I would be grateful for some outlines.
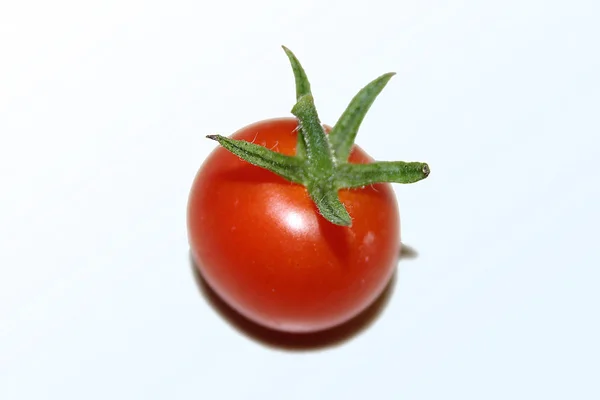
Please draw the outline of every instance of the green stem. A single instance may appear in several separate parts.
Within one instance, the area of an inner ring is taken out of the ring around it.
[[[309,171],[314,177],[331,176],[334,170],[335,161],[327,135],[319,119],[312,95],[302,96],[291,111],[299,120],[299,126],[302,130],[306,148],[306,156],[311,167]]]
[[[367,164],[352,164],[347,161],[360,126],[367,112],[375,100],[394,74],[388,73],[381,76],[371,82],[358,92],[333,128],[329,135],[326,134],[318,115],[307,76],[299,61],[289,49],[283,47],[291,63],[296,83],[296,103],[292,109],[292,114],[298,118],[298,131],[296,156],[288,156],[246,141],[232,139],[218,135],[207,135],[229,151],[250,163],[279,175],[288,180],[306,186],[309,195],[324,218],[337,225],[351,226],[352,220],[338,194],[340,189],[361,187],[380,182],[413,183],[426,178],[429,174],[429,167],[426,163],[394,161],[390,162],[380,161]]]
[[[296,56],[286,47],[282,46],[285,52],[289,59],[294,74],[296,87],[296,99],[297,101],[302,97],[308,94],[311,94],[311,87],[305,71]]]

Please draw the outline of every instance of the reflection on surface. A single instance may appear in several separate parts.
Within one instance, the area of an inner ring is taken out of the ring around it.
[[[281,225],[281,229],[286,232],[291,232],[296,236],[300,238],[314,233],[318,219],[318,215],[312,206],[307,207],[301,202],[293,200],[281,195],[279,192],[269,193],[268,199],[265,199],[268,204],[267,208],[269,216],[272,222],[277,225]],[[310,201],[310,199],[304,199],[304,201]]]
[[[305,223],[301,214],[295,211],[290,211],[292,212],[287,212],[284,219],[286,225],[294,231],[300,231],[304,230],[304,227]]]

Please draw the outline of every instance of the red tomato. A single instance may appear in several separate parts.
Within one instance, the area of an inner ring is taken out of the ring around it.
[[[370,305],[382,292],[393,274],[400,251],[399,216],[395,194],[389,184],[377,184],[358,189],[344,189],[338,193],[353,220],[352,227],[333,225],[319,214],[305,187],[291,183],[271,172],[252,165],[219,146],[206,160],[194,180],[188,204],[188,229],[191,252],[202,276],[223,300],[247,318],[266,327],[289,332],[312,332],[333,327],[351,319]],[[257,122],[240,130],[230,137],[253,142],[287,155],[295,155],[297,121],[294,117]],[[373,160],[356,145],[348,161],[354,163],[367,163]]]

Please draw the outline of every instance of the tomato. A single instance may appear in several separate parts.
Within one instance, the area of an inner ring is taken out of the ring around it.
[[[226,303],[252,321],[273,329],[290,332],[312,332],[333,327],[351,319],[373,303],[382,292],[391,278],[396,266],[400,249],[399,214],[395,195],[390,183],[378,183],[355,189],[341,189],[338,196],[352,218],[352,226],[335,225],[325,219],[318,211],[304,186],[290,182],[272,172],[248,163],[219,145],[207,158],[195,177],[188,202],[188,231],[191,254],[203,278]],[[231,138],[252,142],[286,155],[295,155],[298,123],[296,118],[282,118],[257,122],[234,133]],[[366,164],[374,161],[355,144],[347,162],[357,164]]]

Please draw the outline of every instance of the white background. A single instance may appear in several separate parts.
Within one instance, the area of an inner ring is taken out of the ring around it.
[[[596,1],[509,0],[343,1],[131,1],[3,1],[0,7],[0,399],[600,399],[600,299],[599,214],[600,4]],[[429,161],[433,173],[427,180],[411,186],[396,186],[402,215],[403,238],[419,256],[401,260],[395,289],[380,314],[345,333],[301,342],[265,333],[234,319],[201,294],[189,263],[185,217],[187,195],[196,170],[215,144],[203,137],[210,133],[228,134],[259,119],[288,115],[294,100],[293,76],[280,44],[293,49],[307,70],[323,121],[332,124],[358,89],[383,72],[397,72],[364,121],[357,142],[376,158]]]

